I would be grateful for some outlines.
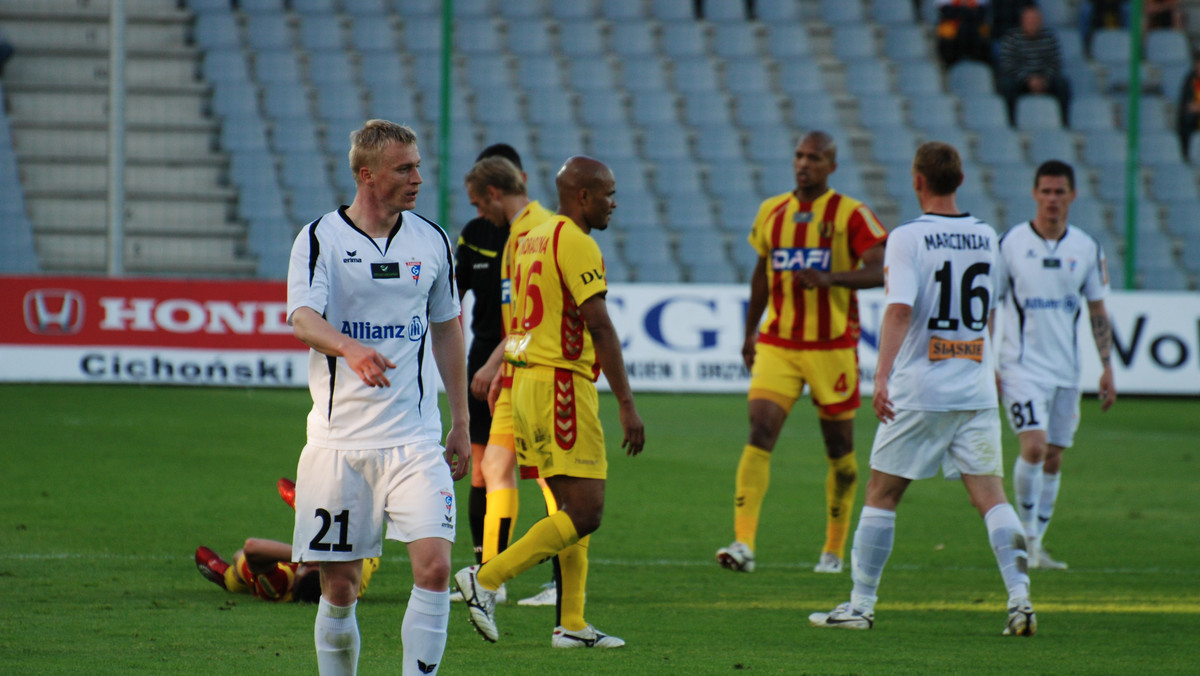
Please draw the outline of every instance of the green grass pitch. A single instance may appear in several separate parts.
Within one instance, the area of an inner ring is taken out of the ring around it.
[[[747,432],[744,396],[643,394],[637,399],[649,436],[645,454],[632,460],[618,452],[619,429],[611,396],[601,395],[610,451],[610,479],[603,528],[592,537],[587,615],[591,623],[629,642],[618,652],[554,651],[549,646],[554,610],[506,605],[498,609],[501,642],[487,645],[472,631],[462,606],[454,605],[442,674],[1070,674],[1196,673],[1200,662],[1200,456],[1200,400],[1124,398],[1106,415],[1088,398],[1075,448],[1066,455],[1063,488],[1047,545],[1071,570],[1031,572],[1040,633],[1032,639],[1002,638],[1005,594],[982,525],[959,484],[936,479],[914,483],[899,511],[896,545],[882,581],[875,628],[867,633],[811,629],[806,616],[848,599],[850,578],[811,573],[823,538],[823,458],[814,414],[802,400],[777,445],[759,536],[757,572],[738,575],[718,568],[712,556],[732,538],[733,473]],[[4,385],[0,395],[0,674],[314,674],[313,605],[275,605],[221,591],[197,575],[191,557],[198,544],[228,555],[247,537],[290,538],[292,514],[274,492],[277,477],[294,475],[309,403],[307,391],[28,385]],[[412,580],[402,545],[387,542],[383,564],[358,612],[363,641],[360,674],[399,673],[401,618]],[[454,568],[471,563],[465,480],[459,483],[459,540],[454,549]],[[876,422],[865,407],[857,419],[857,452],[863,477]],[[551,573],[543,564],[508,584],[511,599],[533,594]],[[523,485],[518,535],[544,512],[537,489]],[[1005,431],[1006,468],[1010,470],[1016,441]]]

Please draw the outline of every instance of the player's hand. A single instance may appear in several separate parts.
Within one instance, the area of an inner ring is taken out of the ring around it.
[[[471,455],[471,447],[467,425],[453,426],[448,434],[446,439],[444,456],[451,470],[453,480],[457,481],[465,476],[470,471]]]
[[[831,273],[814,269],[803,269],[795,273],[796,275],[795,279],[798,285],[805,289],[826,288],[832,286],[832,277]]]
[[[355,343],[343,349],[343,353],[351,369],[359,376],[363,383],[370,387],[390,387],[390,382],[385,373],[388,369],[395,368],[395,364],[375,350],[359,343]]]
[[[484,401],[488,400],[490,386],[493,379],[500,369],[498,364],[494,366],[485,364],[477,370],[472,379],[470,385],[470,391],[472,396],[479,400]]]
[[[490,413],[494,414],[495,407],[503,387],[502,369],[498,369],[489,384],[486,397]]]
[[[1098,397],[1101,403],[1101,410],[1106,411],[1115,403],[1117,396],[1111,366],[1107,366],[1104,370],[1100,378],[1099,384]]]
[[[874,386],[873,399],[873,405],[876,416],[881,422],[885,423],[889,422],[895,418],[895,412],[893,403],[888,396],[887,383],[886,379],[877,379]]]
[[[644,448],[645,437],[644,425],[634,405],[630,403],[626,405],[620,405],[619,416],[623,431],[623,440],[621,446],[626,449],[627,456],[638,456]]]
[[[746,336],[742,349],[742,354],[744,363],[747,369],[752,369],[755,360],[757,336],[756,335]]]

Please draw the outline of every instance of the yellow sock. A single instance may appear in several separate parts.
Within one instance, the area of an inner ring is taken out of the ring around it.
[[[735,539],[744,543],[754,550],[761,507],[769,482],[771,453],[763,449],[749,444],[744,447],[736,475],[735,516],[734,527]]]
[[[558,511],[557,504],[552,492],[544,480],[539,480],[538,483],[543,495],[546,505],[547,515],[551,515]]]
[[[516,488],[491,491],[487,493],[484,526],[482,561],[486,562],[508,547],[512,539],[512,529],[516,522],[519,505],[519,494]]]
[[[236,573],[236,564],[228,567],[224,574],[225,587],[228,591],[236,593],[248,592],[249,588]]]
[[[584,616],[585,597],[588,568],[588,547],[591,535],[582,538],[576,543],[560,552],[558,556],[561,575],[560,613],[559,624],[570,631],[583,630],[587,625]]]
[[[833,553],[843,558],[845,544],[847,539],[857,484],[858,470],[855,455],[852,450],[849,454],[837,459],[829,459],[830,467],[826,480],[827,514],[827,535],[823,551]]]
[[[542,561],[557,555],[564,549],[578,542],[579,537],[572,521],[565,512],[559,512],[535,522],[527,533],[502,552],[487,562],[479,569],[478,580],[485,589],[497,590],[502,584]]]

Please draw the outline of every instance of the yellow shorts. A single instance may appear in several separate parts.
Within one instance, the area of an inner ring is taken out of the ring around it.
[[[785,348],[760,342],[756,346],[754,365],[752,369],[749,399],[766,399],[774,402],[789,411],[802,392],[804,385],[808,383],[814,403],[819,409],[820,417],[828,419],[850,419],[860,404],[857,350],[853,348],[826,350],[801,350]]]
[[[502,387],[494,408],[488,441],[488,445],[498,445],[513,450],[513,422],[511,400],[511,387]]]
[[[607,467],[604,437],[598,414],[598,396],[594,383],[588,378],[570,370],[545,367],[518,369],[512,392],[512,414],[518,462],[521,466],[535,467],[542,478],[563,475],[573,477],[606,479]]]

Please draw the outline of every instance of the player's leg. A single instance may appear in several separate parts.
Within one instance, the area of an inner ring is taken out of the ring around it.
[[[542,586],[541,590],[536,594],[518,601],[518,605],[527,606],[553,606],[558,607],[558,601],[560,597],[561,578],[560,567],[556,558],[552,567],[553,574],[550,581]],[[549,486],[539,475],[536,480],[545,502],[547,516],[551,515],[558,511],[556,500]],[[521,479],[529,478],[526,475],[527,470],[536,476],[536,468],[521,468]]]
[[[340,676],[355,674],[362,643],[356,617],[357,596],[360,584],[362,564],[361,560],[349,561],[325,561],[320,563],[320,570],[322,593],[314,626],[314,635],[319,673],[323,676]]]
[[[402,621],[403,674],[412,676],[435,673],[443,657],[447,640],[450,611],[450,594],[448,590],[450,570],[451,541],[438,537],[428,537],[408,543],[407,548],[412,564],[414,582]]]
[[[488,444],[481,467],[487,492],[486,501],[487,507],[484,521],[482,563],[488,561],[508,546],[512,539],[512,529],[516,523],[519,507],[519,496],[516,483],[516,462],[511,400],[511,388],[502,388],[496,403],[491,422]]]
[[[1074,388],[1058,388],[1051,399],[1049,409],[1049,420],[1047,430],[1047,451],[1043,469],[1041,492],[1037,503],[1035,536],[1039,545],[1038,556],[1036,563],[1038,568],[1065,569],[1068,565],[1049,556],[1044,548],[1045,534],[1054,513],[1061,483],[1063,452],[1072,445],[1079,422],[1079,408],[1080,392]]]
[[[476,563],[482,563],[484,535],[484,523],[486,511],[486,487],[482,467],[483,460],[486,453],[486,443],[477,443],[473,441],[471,445],[472,453],[472,465],[468,498],[468,515],[473,547]]]
[[[1036,566],[1039,548],[1036,519],[1043,486],[1044,463],[1048,452],[1047,439],[1047,429],[1050,413],[1049,404],[1051,389],[1016,378],[1007,378],[1002,381],[1005,413],[1011,429],[1017,436],[1020,448],[1013,470],[1013,495],[1018,516],[1024,528],[1031,565]]]
[[[854,451],[853,434],[855,413],[860,404],[859,392],[857,351],[853,348],[823,351],[806,351],[798,355],[818,411],[829,467],[826,479],[826,539],[815,572],[841,573],[843,557],[857,485],[858,471]]]

